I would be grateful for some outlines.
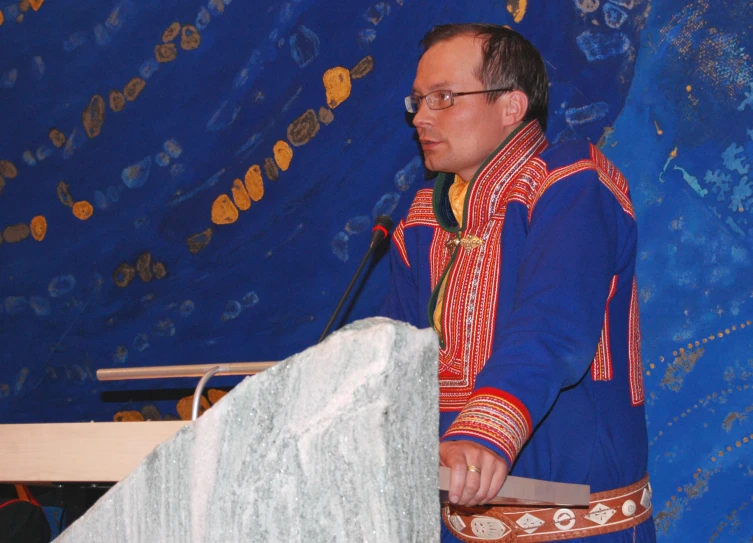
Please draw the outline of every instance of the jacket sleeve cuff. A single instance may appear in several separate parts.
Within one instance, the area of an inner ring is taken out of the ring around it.
[[[453,440],[469,439],[476,442],[487,442],[495,452],[501,451],[512,465],[532,432],[531,418],[525,406],[516,397],[497,389],[488,387],[475,390],[465,406],[443,436],[442,440]]]

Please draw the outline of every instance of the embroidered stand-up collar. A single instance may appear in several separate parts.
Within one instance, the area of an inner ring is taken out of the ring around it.
[[[541,153],[547,146],[546,138],[538,122],[535,120],[519,127],[504,140],[500,145],[487,159],[471,180],[466,193],[462,225],[457,222],[453,214],[448,194],[455,176],[449,173],[440,173],[434,185],[433,198],[433,208],[435,217],[442,228],[450,232],[463,232],[475,224],[486,221],[494,210],[473,205],[480,199],[487,199],[494,188],[513,179],[524,165],[533,157]]]

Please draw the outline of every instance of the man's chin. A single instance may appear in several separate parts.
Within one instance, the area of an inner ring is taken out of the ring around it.
[[[431,156],[431,152],[427,153],[424,153],[424,165],[428,170],[436,172],[445,171],[441,169],[442,167],[442,162]]]

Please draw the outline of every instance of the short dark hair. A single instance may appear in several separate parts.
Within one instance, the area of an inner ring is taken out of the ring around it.
[[[523,120],[526,122],[534,119],[538,120],[543,130],[546,130],[548,114],[548,79],[543,59],[540,53],[530,42],[517,32],[503,26],[488,24],[449,24],[436,26],[426,33],[421,42],[425,51],[438,43],[463,35],[469,35],[479,37],[484,40],[481,65],[475,68],[474,74],[486,89],[499,88],[512,88],[524,92],[529,100],[528,109]],[[486,98],[490,102],[495,101],[503,93],[489,93]]]

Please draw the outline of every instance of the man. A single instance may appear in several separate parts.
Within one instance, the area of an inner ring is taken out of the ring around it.
[[[644,411],[637,292],[635,281],[636,226],[626,180],[595,146],[580,141],[549,147],[544,135],[548,103],[548,79],[540,53],[517,32],[493,25],[447,25],[433,28],[426,36],[411,95],[406,97],[428,169],[440,172],[433,189],[419,190],[407,216],[395,230],[391,255],[392,283],[384,313],[420,327],[434,326],[440,337],[440,461],[451,469],[450,503],[443,506],[443,541],[543,541],[584,538],[591,542],[650,542],[655,540],[647,475],[647,441]],[[497,494],[509,473],[523,477],[591,485],[592,498],[589,508],[481,506]]]

